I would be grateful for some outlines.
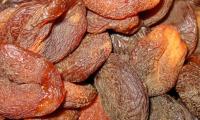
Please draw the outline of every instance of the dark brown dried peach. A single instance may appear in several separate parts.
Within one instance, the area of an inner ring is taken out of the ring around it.
[[[189,110],[189,111],[195,115],[199,118],[200,118],[200,55],[196,55],[198,56],[190,56],[192,57],[188,60],[188,64],[185,65],[182,69],[179,75],[178,81],[177,84],[176,89],[181,99],[186,106]]]
[[[148,97],[145,89],[140,79],[136,73],[136,72],[132,70],[130,66],[117,55],[112,53],[104,65],[100,70],[96,77],[95,82],[95,87],[96,87],[100,97],[103,106],[105,110],[108,114],[112,120],[147,120],[148,114]]]
[[[163,96],[159,96],[150,98],[150,113],[149,120],[180,120],[195,120],[195,119],[192,114],[188,111],[186,107],[177,101],[173,98],[168,95],[161,95]]]
[[[134,34],[130,36],[123,35],[121,34],[116,34],[118,33],[111,34],[112,43],[113,47],[113,52],[119,54],[126,54],[130,55],[137,41],[145,37],[149,31],[149,28],[147,27],[143,27],[145,26],[142,27]]]
[[[88,26],[87,31],[90,33],[100,33],[104,32],[108,29],[111,29],[117,32],[125,34],[133,34],[138,28],[140,24],[140,22],[138,16],[135,16],[127,18],[120,20],[116,20],[105,18],[101,16],[90,11],[88,11],[87,14]]]
[[[198,29],[198,43],[194,52],[196,54],[200,54],[200,40],[199,42],[200,34],[200,1],[198,0],[191,0],[194,2],[191,2],[191,4],[194,10],[196,16]]]
[[[168,25],[160,25],[155,28],[145,37],[137,42],[132,52],[131,61],[132,66],[136,69],[139,75],[147,86],[149,96],[155,96],[163,94],[167,92],[173,87],[174,87],[177,80],[178,74],[185,60],[185,57],[187,53],[187,49],[185,44],[182,40],[181,42],[180,36],[176,28],[172,26]]]
[[[13,119],[16,119],[28,117],[42,116],[50,113],[57,109],[62,102],[64,98],[64,86],[59,73],[55,68],[53,64],[45,60],[45,59],[38,55],[29,51],[23,49],[10,44],[0,44],[0,65],[1,63],[0,70],[0,114],[5,117]]]
[[[99,68],[107,59],[110,54],[112,49],[111,40],[108,34],[109,33],[103,33],[99,34],[89,34],[83,39],[81,44],[80,45],[74,52],[64,59],[58,63],[56,65],[60,72],[62,72],[62,74],[63,78],[67,81],[74,82],[80,82],[85,80]]]

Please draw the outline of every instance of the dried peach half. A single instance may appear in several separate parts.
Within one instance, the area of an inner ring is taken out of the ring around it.
[[[39,55],[10,44],[0,44],[0,65],[1,63],[0,70],[0,114],[7,118],[14,119],[18,119],[22,118],[31,117],[42,116],[50,113],[57,109],[64,99],[65,92],[64,90],[64,86],[59,73],[52,63],[49,62],[45,59]]]
[[[161,0],[83,0],[87,8],[96,13],[102,16],[113,19],[122,19],[133,16],[142,11],[144,11],[152,8],[156,6],[160,1]]]
[[[108,33],[103,33],[99,34],[87,34],[80,45],[74,52],[64,59],[58,63],[57,62],[56,66],[62,74],[63,78],[67,81],[74,82],[80,82],[85,80],[92,74],[100,68],[110,55],[112,49],[111,40]]]
[[[184,63],[186,54],[187,54],[187,49],[186,44],[182,41],[178,32],[176,28],[170,25],[162,25],[155,27],[147,36],[137,42],[132,52],[131,60],[131,64],[136,70],[146,85],[148,89],[148,92],[149,96],[155,96],[163,94],[167,92],[173,87],[174,87],[177,80],[178,74]]]

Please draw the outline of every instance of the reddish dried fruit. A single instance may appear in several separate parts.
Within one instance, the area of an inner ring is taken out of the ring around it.
[[[178,31],[177,33],[177,29],[172,26],[168,25],[160,25],[153,29],[153,31],[149,33],[146,37],[138,41],[134,48],[132,53],[131,62],[132,66],[136,69],[139,75],[147,86],[149,96],[155,96],[163,94],[167,92],[173,87],[174,87],[177,80],[178,74],[182,66],[185,59],[185,57],[187,53],[187,49],[185,43],[181,41]]]
[[[97,95],[97,92],[95,88],[91,85],[90,84],[86,85],[78,85],[65,81],[64,84],[66,92],[67,92],[63,106],[65,107],[63,108],[79,108],[84,107],[88,105],[93,102],[93,101]]]
[[[8,8],[0,12],[0,41],[3,42],[1,41],[7,42],[7,34],[6,30],[7,26],[7,22],[9,21],[10,17],[12,17],[13,13],[19,8]]]
[[[31,52],[15,46],[10,44],[0,44],[0,75],[0,114],[7,118],[16,119],[27,117],[32,117],[45,115],[50,113],[57,109],[63,100],[64,96],[64,88],[63,83],[61,80],[59,72],[54,68],[53,64],[47,61],[38,55]]]
[[[8,8],[15,7],[15,4],[13,4],[6,1],[8,0],[0,0],[0,12]]]
[[[88,26],[87,31],[90,33],[101,33],[107,30],[107,29],[111,29],[117,32],[127,34],[131,34],[138,29],[138,28],[140,24],[139,25],[139,20],[138,16],[135,16],[120,20],[114,20],[106,18],[103,17],[90,11],[88,11],[87,14]]]
[[[108,114],[112,120],[147,120],[148,114],[148,99],[147,94],[143,85],[140,79],[135,72],[129,66],[125,61],[121,60],[119,56],[115,54],[111,54],[107,61],[106,62],[97,75],[95,81],[95,85],[99,94],[103,106],[105,110]]]
[[[46,0],[0,0],[0,11],[5,9],[10,8],[16,7],[22,5],[24,3],[32,2],[32,1],[36,2],[45,3],[48,1]]]
[[[4,28],[3,28],[8,20],[10,18],[17,8],[9,8],[7,9],[6,9],[0,12],[0,35],[3,31],[4,33]],[[2,37],[3,36],[0,36],[1,40],[3,40]]]
[[[25,26],[26,24],[31,17],[33,17],[33,15],[38,9],[42,7],[42,5],[33,3],[27,3],[29,4],[25,4],[19,7],[15,11],[6,23],[4,30],[3,29],[4,33],[2,34],[0,34],[0,36],[4,37],[4,39],[8,42],[12,43],[16,41],[23,28],[24,24]]]
[[[133,16],[142,11],[144,11],[152,8],[156,6],[160,1],[161,0],[128,0],[130,1],[124,0],[108,0],[83,0],[83,1],[88,9],[89,9],[102,16],[113,19],[122,19]]]
[[[189,2],[190,1],[182,0],[175,0],[174,4],[171,10],[170,11],[169,15],[161,22],[164,23],[170,24],[176,26],[181,35],[181,39],[185,41],[187,45],[188,49],[188,56],[192,54],[194,51],[196,47],[197,43],[197,37],[198,31],[196,17],[194,11],[191,6]]]
[[[200,118],[200,83],[200,57],[199,55],[197,56],[192,56],[189,60],[188,64],[185,65],[182,69],[179,75],[178,81],[177,84],[176,89],[181,99],[186,106],[189,110],[189,111],[195,115],[199,118]]]
[[[40,118],[36,118],[24,119],[25,120],[78,120],[79,116],[80,116],[80,112],[77,110],[62,109],[60,109],[51,114]]]
[[[57,62],[62,59],[66,56],[70,54],[80,43],[85,33],[87,28],[86,11],[84,6],[80,3],[79,3],[74,6],[74,7],[70,9],[66,15],[64,16],[63,20],[58,20],[56,24],[54,26],[51,33],[48,37],[48,38],[43,41],[39,47],[34,50],[34,52],[38,52],[43,56],[47,58],[52,62]]]
[[[195,120],[195,119],[192,115],[187,109],[187,108],[177,101],[168,95],[162,95],[164,96],[159,96],[150,98],[150,100],[151,104],[150,109],[151,107],[150,112],[149,120]]]
[[[134,47],[136,42],[141,39],[145,37],[149,31],[150,30],[146,27],[141,27],[136,33],[131,36],[127,36],[119,34],[111,34],[113,48],[113,52],[119,54],[126,54],[130,55]]]
[[[51,2],[49,2],[36,11],[34,15],[29,19],[27,23],[23,28],[20,35],[18,37],[16,44],[18,44],[22,47],[25,48],[29,48],[29,50],[33,50],[38,47],[45,38],[46,38],[50,31],[52,22],[53,21],[59,17],[71,7],[76,1],[77,0],[51,0]]]
[[[143,21],[144,19],[143,23],[144,21],[144,25],[149,26],[150,26],[156,23],[166,16],[166,15],[170,9],[173,4],[173,1],[175,0],[161,0],[159,4],[155,7],[152,9],[146,11],[141,14],[142,16]]]
[[[104,110],[100,100],[100,99],[99,95],[94,102],[93,104],[92,104],[88,107],[81,110],[81,114],[80,115],[79,120],[111,120],[108,116],[106,112]]]
[[[82,41],[82,42],[78,48],[70,55],[63,60],[56,64],[56,65],[60,72],[62,72],[63,77],[66,81],[75,82],[80,82],[85,80],[99,68],[106,60],[110,54],[112,49],[111,41],[109,36],[108,33],[103,33],[101,34],[88,34]]]

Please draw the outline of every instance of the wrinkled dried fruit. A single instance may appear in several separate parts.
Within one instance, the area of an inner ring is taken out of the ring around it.
[[[81,110],[81,114],[80,115],[79,120],[111,120],[107,114],[104,110],[100,100],[100,99],[99,95],[94,102],[94,103],[89,106],[88,107]]]
[[[1,0],[4,1],[0,3],[5,4],[7,3],[8,4],[14,4],[26,2],[35,1],[37,0]]]
[[[146,27],[141,27],[136,33],[131,36],[127,36],[119,34],[111,34],[113,48],[113,52],[115,53],[122,54],[126,54],[130,55],[134,47],[136,42],[141,39],[145,37],[149,31],[150,30]]]
[[[200,1],[198,0],[192,0],[191,3],[195,12],[196,17],[197,21],[198,31],[198,39],[199,41],[200,34],[200,30],[199,32],[200,28]],[[195,54],[197,54],[195,53],[200,54],[200,43],[198,40],[198,43],[194,52]]]
[[[78,85],[65,81],[64,83],[65,89],[67,93],[65,98],[63,106],[65,107],[63,108],[81,108],[86,106],[93,102],[96,96],[97,96],[97,92],[95,88],[91,85],[90,84],[86,85]]]
[[[51,114],[40,118],[36,118],[24,119],[25,120],[78,120],[79,116],[80,116],[80,112],[77,110],[64,109],[60,109]]]
[[[33,3],[28,3],[23,5],[19,7],[18,7],[6,23],[3,30],[5,32],[2,34],[0,34],[1,37],[4,37],[5,40],[10,43],[14,43],[16,41],[22,30],[24,25],[26,25],[26,24],[31,17],[33,17],[33,16],[38,9],[42,7],[42,5]]]
[[[149,120],[195,120],[191,113],[187,110],[187,108],[173,98],[168,95],[161,95],[163,96],[159,96],[150,98],[150,113]]]
[[[33,16],[33,17],[30,18],[27,23],[23,28],[20,35],[18,37],[16,43],[17,44],[24,48],[29,48],[29,50],[33,50],[38,47],[41,43],[47,36],[49,33],[51,29],[52,21],[53,21],[59,17],[71,7],[76,1],[77,0],[51,0],[51,2],[49,2],[37,10]]]
[[[73,53],[63,60],[56,64],[56,65],[60,72],[62,72],[63,77],[66,81],[75,82],[80,82],[85,80],[99,68],[106,60],[110,54],[112,49],[111,41],[109,36],[108,33],[103,33],[101,34],[89,34],[83,39],[81,44],[80,45]]]
[[[44,4],[48,2],[50,2],[50,0],[0,0],[0,11],[4,10],[4,9],[17,7],[23,5],[25,3],[32,2]]]
[[[156,6],[160,1],[161,0],[128,0],[130,1],[124,0],[83,0],[87,8],[102,16],[113,19],[122,19],[133,16],[139,13],[139,12],[147,10],[152,8]]]
[[[145,11],[141,14],[144,24],[144,25],[149,26],[150,26],[156,23],[166,16],[166,15],[170,9],[172,5],[174,0],[161,0],[159,4],[155,7],[152,9]]]
[[[3,28],[6,23],[8,20],[10,18],[17,8],[9,8],[7,9],[6,9],[0,12],[0,34],[2,34],[3,31],[4,33],[4,28]],[[3,40],[1,35],[0,37],[0,39]]]
[[[178,74],[184,62],[186,54],[187,54],[187,49],[185,43],[181,41],[178,31],[177,33],[177,29],[172,26],[168,25],[160,25],[155,28],[144,38],[138,41],[133,50],[131,58],[131,62],[132,66],[136,69],[139,75],[147,86],[149,96],[155,96],[163,94],[167,92],[173,87],[174,87],[177,80]]]
[[[52,62],[57,62],[62,59],[73,51],[80,43],[85,33],[87,28],[86,11],[84,6],[80,3],[79,3],[74,6],[74,7],[70,9],[66,15],[64,16],[63,20],[58,20],[56,24],[54,26],[48,38],[43,41],[39,47],[34,50],[34,52],[38,52],[37,51],[43,56],[47,58]]]
[[[146,91],[140,79],[135,72],[129,66],[125,61],[121,60],[119,56],[115,54],[111,54],[104,66],[101,69],[97,75],[95,81],[95,85],[99,94],[102,104],[105,110],[108,114],[112,120],[147,120],[148,112],[148,99]]]
[[[9,5],[9,7],[13,7],[14,5],[14,7],[23,5],[24,3],[33,2],[43,4],[45,4],[49,2],[52,2],[52,0],[2,0],[5,2],[3,4]]]
[[[59,72],[55,68],[51,63],[47,61],[43,58],[38,55],[31,52],[15,46],[10,44],[0,44],[0,75],[0,114],[5,117],[13,119],[17,119],[27,117],[32,117],[45,115],[50,113],[57,109],[63,100],[64,96],[64,88],[63,83],[61,80]]]
[[[6,9],[0,12],[0,42],[7,42],[6,35],[7,37],[7,32],[5,32],[6,24],[9,19],[16,10],[18,8],[9,8],[7,9]]]
[[[8,8],[11,8],[16,7],[16,4],[14,4],[10,2],[7,1],[9,0],[0,0],[0,12]]]
[[[188,49],[188,56],[192,54],[194,51],[196,47],[197,43],[197,36],[198,32],[197,23],[196,17],[194,11],[191,6],[189,2],[185,0],[175,0],[175,1],[171,10],[170,11],[169,15],[161,22],[164,23],[170,24],[176,26],[181,35],[181,39],[185,41],[187,45]]]
[[[87,14],[88,26],[87,31],[90,33],[100,33],[104,32],[108,29],[111,29],[117,32],[127,34],[133,34],[138,28],[140,24],[138,16],[135,16],[120,20],[114,20],[106,18],[103,17],[90,11],[88,11]]]
[[[199,55],[197,56],[192,56],[189,60],[188,64],[185,65],[182,69],[179,75],[178,81],[177,84],[176,89],[181,99],[186,106],[189,110],[189,111],[195,115],[199,118],[200,118],[200,83],[200,57]]]

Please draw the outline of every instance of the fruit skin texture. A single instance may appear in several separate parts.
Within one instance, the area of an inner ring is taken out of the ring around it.
[[[67,93],[65,97],[65,99],[63,105],[64,108],[80,108],[85,107],[92,103],[95,99],[97,95],[97,91],[96,90],[92,85],[88,84],[83,85],[79,85],[65,81],[64,82],[65,89]]]
[[[52,62],[58,62],[71,53],[76,49],[81,42],[85,34],[87,28],[86,11],[86,10],[82,3],[79,2],[74,6],[65,14],[61,18],[56,21],[54,26],[49,36],[34,50],[33,51],[38,53],[47,58]]]
[[[150,98],[150,113],[149,120],[195,120],[192,114],[188,111],[186,107],[179,102],[177,101],[173,98],[168,95],[161,95],[163,96],[158,96]]]
[[[38,9],[23,27],[15,43],[19,45],[21,47],[31,50],[33,50],[38,47],[41,43],[48,35],[51,29],[52,23],[58,18],[65,12],[67,11],[75,4],[76,0],[50,0],[50,2],[48,2]]]
[[[85,80],[103,65],[104,62],[106,61],[110,54],[112,50],[112,45],[110,37],[108,33],[103,33],[99,34],[90,34],[86,35],[79,47],[71,54],[67,57],[58,63],[57,62],[56,66],[62,74],[64,80],[72,82],[81,82]]]
[[[149,10],[145,11],[142,13],[141,14],[141,19],[143,19],[144,25],[147,26],[151,26],[162,20],[169,12],[171,7],[172,7],[174,0],[161,0],[163,1],[159,1],[161,2],[153,8]]]
[[[105,110],[112,120],[146,120],[148,115],[148,108],[149,106],[147,94],[145,89],[141,81],[137,75],[129,66],[126,62],[122,60],[119,56],[115,54],[111,54],[107,61],[106,62],[97,75],[95,81],[95,85],[99,94],[104,110]]]
[[[16,9],[12,14],[6,22],[5,20],[5,24],[2,29],[0,34],[0,38],[3,40],[5,40],[10,43],[12,43],[16,42],[16,41],[18,37],[21,33],[23,29],[23,28],[28,22],[36,13],[41,8],[45,6],[38,3],[33,2],[29,2],[24,4],[23,4],[17,7],[16,8]]]
[[[105,18],[99,15],[94,13],[95,12],[88,11],[87,14],[88,26],[87,30],[89,33],[93,33],[95,34],[104,32],[109,29],[113,30],[120,33],[127,34],[133,34],[140,26],[140,21],[138,16],[129,17],[124,19],[118,20],[116,20]]]
[[[107,114],[104,110],[102,104],[100,100],[100,98],[101,97],[97,96],[96,100],[89,106],[81,110],[81,114],[80,115],[79,120],[111,120]]]
[[[59,108],[59,109],[49,115],[44,116],[40,118],[35,118],[23,119],[26,120],[79,120],[80,113],[79,110],[64,109]]]
[[[138,41],[142,39],[150,32],[150,28],[143,26],[137,31],[137,32],[130,36],[123,35],[121,34],[116,34],[118,33],[111,34],[112,43],[113,47],[113,53],[116,53],[121,55],[122,54],[128,54],[126,55],[131,56],[131,53],[135,46],[135,45],[137,42]]]
[[[194,11],[190,3],[188,3],[192,1],[193,0],[175,0],[173,5],[170,11],[168,16],[162,21],[161,20],[161,24],[170,24],[177,27],[177,29],[181,36],[181,38],[186,44],[188,49],[188,53],[187,55],[188,57],[193,53],[196,48],[198,41],[198,28],[197,19]]]
[[[42,116],[51,113],[59,107],[63,100],[65,95],[64,86],[59,73],[52,63],[48,62],[47,60],[43,58],[39,55],[18,47],[11,44],[0,44],[0,65],[1,63],[0,70],[0,114],[8,118],[13,119],[17,119],[31,117]]]
[[[156,6],[160,1],[161,0],[128,0],[130,1],[124,0],[83,0],[83,1],[88,9],[98,14],[107,18],[114,19],[122,19],[136,15],[140,12],[143,11],[150,9]]]
[[[178,93],[181,99],[186,106],[192,114],[196,115],[199,119],[200,117],[200,106],[199,108],[200,102],[200,67],[200,56],[198,55],[194,55],[190,57],[188,61],[189,61],[182,69],[179,75],[179,77],[177,83],[176,90]]]
[[[148,89],[148,95],[151,96],[156,96],[161,95],[167,92],[172,88],[175,86],[177,80],[178,74],[183,65],[184,60],[185,62],[185,57],[187,53],[187,49],[186,44],[182,41],[181,41],[179,33],[178,33],[176,28],[170,25],[161,25],[156,27],[155,27],[147,36],[140,40],[138,42],[135,46],[132,52],[131,60],[131,64],[136,70],[136,71],[141,78]]]

